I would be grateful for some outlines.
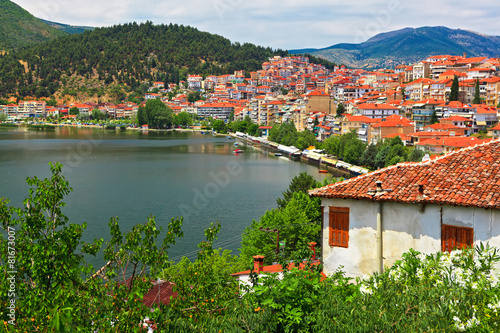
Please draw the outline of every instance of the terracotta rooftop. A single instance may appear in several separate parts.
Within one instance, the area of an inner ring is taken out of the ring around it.
[[[427,203],[500,209],[500,141],[497,140],[470,148],[465,148],[432,160],[416,163],[406,163],[382,169],[345,181],[309,191],[309,195],[317,197],[399,202],[404,203]],[[389,189],[393,191],[383,191],[382,194],[374,195],[376,188],[376,181],[382,181],[382,189]],[[419,195],[419,188],[423,188],[423,195]]]

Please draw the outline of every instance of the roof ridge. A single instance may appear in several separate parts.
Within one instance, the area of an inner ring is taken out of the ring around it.
[[[500,138],[498,139],[494,139],[488,142],[482,142],[472,146],[459,149],[433,159],[425,160],[427,161],[413,162],[409,163],[407,162],[403,162],[393,165],[372,171],[368,173],[339,182],[334,183],[326,186],[329,187],[334,187],[341,184],[349,184],[350,182],[357,181],[366,177],[370,176],[391,170],[395,168],[404,167],[413,167],[420,166],[429,165],[434,162],[439,161],[445,158],[448,158],[453,155],[462,152],[466,150],[471,150],[478,146],[482,146],[491,144],[498,141],[500,142]],[[313,192],[322,188],[322,187],[314,189],[310,191]]]

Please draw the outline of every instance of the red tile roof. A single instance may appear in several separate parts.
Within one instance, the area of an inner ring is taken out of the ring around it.
[[[317,197],[399,202],[404,203],[427,203],[486,208],[500,209],[500,141],[497,140],[470,148],[462,149],[427,162],[399,164],[345,181],[309,191],[309,195]],[[376,181],[381,181],[383,189],[392,189],[374,196],[373,192],[376,188]],[[419,186],[423,186],[423,195],[419,195]]]
[[[444,138],[426,140],[425,142],[420,143],[416,143],[416,145],[429,146],[439,146],[457,148],[473,147],[473,146],[491,141],[491,139],[486,139],[482,140],[475,137],[442,137]]]

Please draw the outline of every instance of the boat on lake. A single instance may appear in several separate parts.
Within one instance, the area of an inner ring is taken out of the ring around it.
[[[243,150],[239,149],[235,149],[234,152],[235,154],[242,153],[243,153]]]

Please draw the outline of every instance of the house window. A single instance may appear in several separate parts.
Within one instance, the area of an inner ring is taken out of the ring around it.
[[[329,245],[333,247],[343,247],[347,248],[349,239],[349,208],[341,207],[330,207],[329,214]]]
[[[471,228],[459,227],[447,225],[443,225],[442,230],[442,252],[450,252],[455,249],[460,249],[473,246],[473,229]]]

